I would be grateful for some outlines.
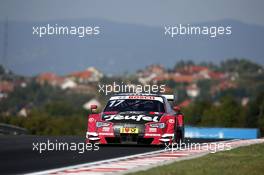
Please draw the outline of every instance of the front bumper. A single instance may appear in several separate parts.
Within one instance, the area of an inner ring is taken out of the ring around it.
[[[87,132],[86,135],[86,139],[87,143],[94,142],[96,142],[102,144],[109,144],[113,143],[122,144],[142,144],[161,145],[167,143],[172,143],[174,139],[174,134],[172,133],[165,133],[161,134],[157,133],[129,134],[119,134],[109,133],[91,132]]]

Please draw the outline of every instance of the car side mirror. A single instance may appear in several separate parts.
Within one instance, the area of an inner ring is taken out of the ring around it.
[[[92,113],[96,113],[96,111],[98,107],[97,105],[92,105],[90,106],[91,110]]]
[[[174,106],[173,109],[175,112],[180,112],[181,108],[178,106]]]

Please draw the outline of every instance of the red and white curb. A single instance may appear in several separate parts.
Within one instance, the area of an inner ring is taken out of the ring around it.
[[[88,163],[71,166],[55,169],[38,172],[34,173],[30,173],[31,175],[54,174],[87,174],[91,175],[118,174],[124,174],[132,172],[140,171],[141,170],[146,170],[158,166],[172,163],[172,162],[184,160],[191,159],[203,156],[210,153],[212,151],[204,148],[206,147],[202,145],[201,149],[196,149],[176,150],[162,150],[156,151],[140,154],[123,157],[94,162],[92,163]],[[229,141],[213,142],[218,144],[220,143],[229,144],[231,147],[233,149],[238,147],[251,145],[253,144],[264,143],[264,139],[253,139],[249,140],[231,140]],[[219,149],[215,146],[216,147],[212,147],[216,152],[223,151]],[[206,143],[209,144],[213,143]]]

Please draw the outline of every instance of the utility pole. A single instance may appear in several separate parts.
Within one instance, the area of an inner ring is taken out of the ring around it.
[[[2,63],[5,69],[7,69],[8,63],[8,39],[9,35],[8,37],[8,28],[9,28],[8,24],[9,26],[8,21],[8,17],[6,17],[6,19],[4,23],[3,38],[3,52],[2,59]]]

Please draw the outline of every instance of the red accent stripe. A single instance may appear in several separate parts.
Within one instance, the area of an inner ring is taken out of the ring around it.
[[[120,171],[129,170],[126,168],[91,168],[93,169],[86,168],[88,169],[83,169],[77,170],[79,169],[75,170],[66,170],[62,172],[64,173],[72,173],[87,172],[111,172]]]

